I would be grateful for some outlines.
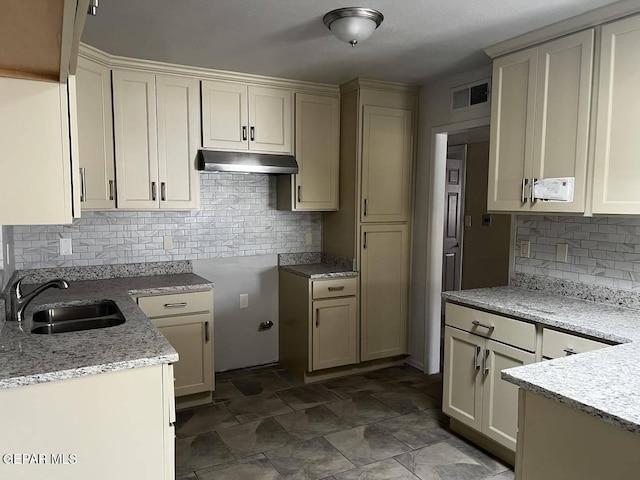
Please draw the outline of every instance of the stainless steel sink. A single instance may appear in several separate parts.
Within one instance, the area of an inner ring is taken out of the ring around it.
[[[123,324],[125,321],[124,317],[115,303],[110,300],[105,300],[98,303],[88,305],[66,306],[47,309],[35,312],[33,316],[34,326],[30,333],[39,334],[49,334],[70,332],[110,327]]]

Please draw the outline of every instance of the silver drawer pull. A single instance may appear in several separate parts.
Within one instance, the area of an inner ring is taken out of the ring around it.
[[[485,350],[483,360],[483,374],[486,375],[489,373],[490,369],[488,359],[489,359],[490,351],[489,349]]]
[[[475,349],[474,360],[474,364],[475,370],[480,370],[481,366],[479,360],[480,355],[482,350],[480,346],[476,346]]]
[[[493,326],[484,324],[478,321],[474,320],[473,322],[472,320],[472,324],[477,327],[482,327],[487,329],[492,330],[496,327]]]
[[[567,355],[568,356],[577,354],[578,352],[571,348],[564,348],[563,350]]]
[[[182,308],[187,306],[187,302],[181,302],[177,303],[170,303],[164,304],[164,307],[167,308]]]
[[[205,334],[205,343],[208,343],[209,341],[209,323],[207,320],[204,324]]]
[[[336,286],[332,287],[328,287],[328,291],[332,292],[335,291],[343,291],[345,288],[345,286]]]

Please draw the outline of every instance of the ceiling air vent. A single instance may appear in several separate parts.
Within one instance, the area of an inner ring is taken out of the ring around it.
[[[479,81],[461,86],[452,89],[451,100],[451,112],[458,112],[481,107],[488,106],[490,97],[490,79],[484,79]]]

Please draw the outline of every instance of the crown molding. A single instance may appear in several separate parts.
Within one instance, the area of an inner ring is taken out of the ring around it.
[[[640,13],[640,6],[638,0],[623,0],[552,24],[493,45],[483,49],[490,58],[496,58],[530,46],[538,44],[583,30],[601,25],[628,16]]]
[[[340,85],[340,93],[343,95],[355,90],[362,89],[368,89],[395,93],[413,95],[418,95],[421,87],[407,84],[388,82],[358,78],[357,78]]]
[[[159,74],[178,75],[205,80],[227,81],[255,85],[290,89],[300,92],[335,96],[339,94],[339,87],[334,85],[301,81],[221,70],[181,65],[155,61],[112,55],[89,45],[82,43],[79,50],[79,55],[84,58],[98,63],[109,68],[120,68]]]

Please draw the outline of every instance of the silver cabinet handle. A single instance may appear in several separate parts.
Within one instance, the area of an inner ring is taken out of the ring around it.
[[[242,128],[242,140],[245,141],[247,140],[247,128],[248,127],[244,126]]]
[[[297,198],[299,204],[302,200],[301,201],[301,196],[302,186],[298,186],[297,189]]]
[[[255,128],[256,127],[252,126],[250,128],[250,139],[251,141],[255,141]]]
[[[475,348],[474,359],[474,364],[475,370],[480,370],[481,366],[479,360],[480,355],[482,350],[480,346],[476,346]]]
[[[522,179],[521,194],[521,203],[525,204],[528,200],[526,194],[526,187],[528,183],[528,179],[524,178]]]
[[[328,287],[328,291],[332,292],[333,291],[341,291],[345,289],[345,286],[336,286],[332,287]]]
[[[485,328],[491,330],[492,330],[496,327],[493,326],[484,324],[478,321],[475,320],[471,322],[474,326],[479,327]]]
[[[151,182],[151,188],[152,200],[155,201],[157,197],[157,193],[156,182]]]
[[[161,182],[161,201],[166,201],[167,197],[167,191],[166,182]]]
[[[363,245],[363,249],[366,249],[367,247],[367,232],[364,232],[364,238]]]
[[[483,360],[483,374],[486,375],[490,372],[489,371],[488,358],[490,354],[490,350],[486,349],[488,350],[485,350]]]
[[[319,308],[316,308],[316,317],[315,324],[316,328],[319,327]]]
[[[209,323],[207,320],[204,324],[205,332],[205,343],[208,343],[209,341]]]
[[[81,190],[80,197],[80,201],[82,202],[86,202],[87,198],[86,183],[86,168],[82,167],[80,169]]]
[[[530,185],[530,201],[533,203],[537,202],[536,201],[536,199],[534,195],[534,188],[535,184],[538,180],[537,178],[533,178]]]
[[[364,210],[363,215],[366,216],[368,215],[368,199],[365,198],[364,201]]]
[[[580,352],[576,352],[574,349],[570,348],[564,348],[563,350],[567,355],[568,356],[574,355],[578,353]]]
[[[187,302],[181,302],[177,303],[170,303],[164,304],[164,307],[167,308],[182,308],[187,306]]]
[[[113,180],[109,180],[108,182],[109,188],[109,200],[113,200],[115,199],[115,195],[114,182]]]

